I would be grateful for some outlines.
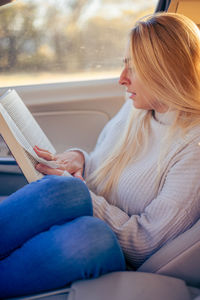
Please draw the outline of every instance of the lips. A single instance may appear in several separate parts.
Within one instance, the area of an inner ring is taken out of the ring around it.
[[[136,93],[131,91],[127,91],[130,95],[131,96],[136,96]]]
[[[133,98],[131,99],[135,98],[136,94],[137,93],[132,92],[130,93],[128,94],[130,94],[130,98]]]

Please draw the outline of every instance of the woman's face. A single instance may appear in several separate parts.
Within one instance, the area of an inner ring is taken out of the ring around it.
[[[127,87],[127,92],[130,93],[130,97],[133,101],[134,107],[138,109],[151,110],[155,110],[162,113],[163,112],[167,111],[167,107],[160,103],[150,95],[150,93],[146,90],[145,85],[145,84],[141,82],[135,73],[130,67],[128,63],[128,59],[124,59],[124,67],[121,73],[119,81],[119,84],[124,85]]]

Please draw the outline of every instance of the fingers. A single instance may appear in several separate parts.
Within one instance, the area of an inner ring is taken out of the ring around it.
[[[57,175],[61,176],[63,174],[63,170],[58,169],[54,169],[47,166],[43,164],[39,163],[37,164],[36,164],[35,168],[41,173],[47,175]]]
[[[45,152],[50,152],[48,150],[41,148],[36,145],[33,147],[39,150],[41,150]]]
[[[66,171],[69,173],[73,176],[79,178],[84,181],[83,176],[82,178],[83,167],[83,163],[78,160],[74,158],[74,154],[69,152],[70,153],[66,153],[55,155],[55,156],[47,150],[41,148],[37,146],[33,148],[37,155],[42,158],[48,161],[56,161],[56,168],[52,168],[45,165],[41,163],[36,164],[36,169],[40,172],[46,175],[58,175],[62,176],[64,172],[62,171]],[[76,155],[77,157],[77,152]]]
[[[39,164],[36,164],[35,168],[41,173],[45,175],[54,175],[63,176],[65,171],[64,169],[53,169],[41,163],[37,163]],[[82,176],[82,170],[80,170],[76,171],[73,175],[75,177],[80,179],[85,182],[84,178]]]
[[[48,161],[55,160],[55,156],[47,150],[39,148],[38,146],[34,146],[34,148],[33,148],[36,153],[39,157],[43,158]]]
[[[76,163],[71,163],[73,162],[57,159],[55,156],[56,165],[57,163],[57,168],[63,170],[67,170],[70,174],[74,174],[73,173],[78,171],[79,169],[79,168]]]
[[[82,176],[82,170],[79,170],[73,174],[73,176],[82,180],[83,181],[85,181],[83,177]]]
[[[48,150],[41,148],[36,145],[34,147],[36,150],[48,153],[50,153]]]

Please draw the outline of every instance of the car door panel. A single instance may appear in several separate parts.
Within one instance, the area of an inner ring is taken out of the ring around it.
[[[116,79],[109,79],[105,80],[95,80],[79,82],[64,83],[14,87],[17,91],[40,125],[55,147],[57,151],[63,151],[69,147],[80,147],[88,151],[92,150],[96,142],[98,135],[107,122],[116,114],[124,102],[124,90],[118,84]]]
[[[35,113],[34,116],[55,147],[57,152],[61,152],[66,150],[67,148],[76,147],[80,147],[87,151],[91,151],[96,143],[96,138],[109,119],[108,115],[105,113],[97,111],[85,111],[83,110],[79,111],[75,111],[71,110],[69,111],[57,112]]]

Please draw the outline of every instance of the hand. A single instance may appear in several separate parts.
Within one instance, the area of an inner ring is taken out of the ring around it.
[[[84,157],[82,153],[78,151],[72,151],[66,152],[59,154],[54,155],[47,150],[39,148],[40,147],[36,146],[33,148],[37,155],[42,158],[48,161],[55,161],[58,166],[58,168],[54,169],[47,166],[41,163],[36,164],[35,168],[40,172],[44,174],[53,175],[58,175],[62,176],[65,170],[75,177],[79,178],[82,180],[84,180],[82,176],[84,165]]]

